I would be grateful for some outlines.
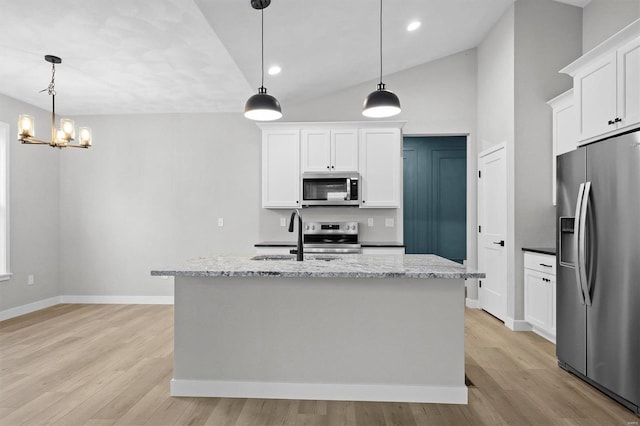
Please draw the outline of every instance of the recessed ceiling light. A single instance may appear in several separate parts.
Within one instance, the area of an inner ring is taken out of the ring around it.
[[[407,27],[407,31],[411,32],[416,30],[421,26],[421,22],[417,21],[412,21]]]
[[[268,73],[271,75],[276,75],[280,73],[282,69],[281,68],[280,66],[274,65],[268,69]]]

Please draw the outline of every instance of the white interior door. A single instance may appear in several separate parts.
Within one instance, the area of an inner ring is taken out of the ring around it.
[[[479,270],[486,273],[486,278],[479,280],[478,297],[481,308],[504,321],[507,313],[507,271],[506,242],[507,224],[507,191],[506,158],[505,147],[501,147],[481,153],[479,159],[478,214],[479,233],[478,238],[478,252]]]

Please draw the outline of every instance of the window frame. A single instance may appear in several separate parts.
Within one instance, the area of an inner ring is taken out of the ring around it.
[[[10,237],[9,232],[9,179],[10,175],[9,170],[9,140],[10,126],[6,123],[0,121],[0,281],[5,281],[11,278],[9,258]]]

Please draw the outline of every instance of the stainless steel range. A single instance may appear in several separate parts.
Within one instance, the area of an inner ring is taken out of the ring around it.
[[[334,253],[338,254],[361,253],[361,247],[358,237],[358,222],[304,222],[303,245],[303,249],[305,253]]]

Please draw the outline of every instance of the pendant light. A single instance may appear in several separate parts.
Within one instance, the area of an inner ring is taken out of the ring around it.
[[[270,5],[271,0],[251,0],[251,5],[253,8],[261,11],[261,25],[262,29],[261,38],[262,42],[261,59],[261,85],[258,90],[258,94],[252,96],[246,101],[244,116],[249,119],[259,121],[270,121],[278,119],[282,117],[281,107],[277,99],[271,95],[267,94],[267,90],[264,86],[264,9]]]
[[[401,112],[400,102],[397,96],[393,93],[385,89],[385,85],[382,81],[382,0],[380,0],[380,81],[375,91],[370,93],[366,98],[364,102],[362,114],[367,117],[380,118],[393,116]]]

